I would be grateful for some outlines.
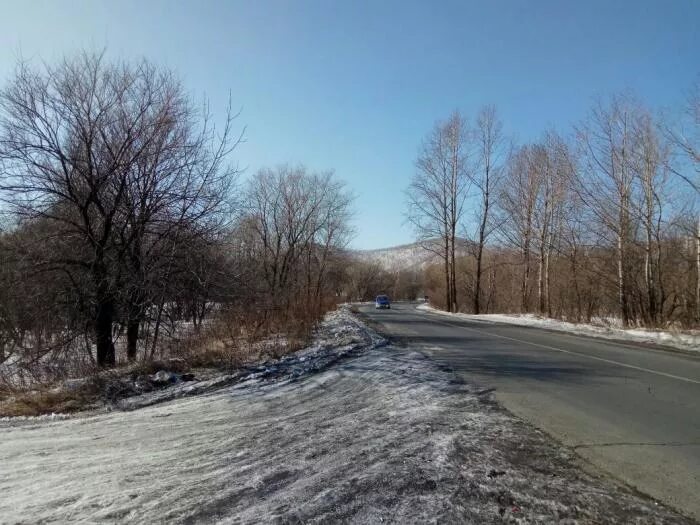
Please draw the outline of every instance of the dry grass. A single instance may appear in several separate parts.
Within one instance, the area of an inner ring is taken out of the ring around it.
[[[192,367],[209,367],[230,370],[255,362],[271,358],[277,358],[305,347],[311,339],[316,325],[322,314],[297,309],[283,314],[275,309],[259,310],[248,308],[227,310],[204,328],[187,336],[172,351],[172,355],[182,358]]]
[[[55,413],[71,413],[114,401],[135,394],[133,384],[137,379],[151,376],[161,369],[175,373],[182,373],[205,369],[231,372],[242,367],[270,359],[276,359],[307,346],[312,337],[314,329],[325,311],[313,311],[297,308],[282,312],[271,309],[264,310],[247,307],[223,311],[214,319],[179,339],[169,341],[159,354],[163,357],[159,360],[150,360],[119,366],[110,370],[84,369],[80,376],[83,380],[71,381],[69,387],[64,380],[69,375],[57,376],[55,380],[42,383],[24,384],[20,387],[0,381],[0,416],[33,416]]]
[[[56,413],[70,413],[84,410],[94,405],[100,398],[100,390],[97,382],[89,381],[82,386],[74,389],[56,388],[50,389],[46,388],[15,393],[0,399],[0,417],[33,416]]]

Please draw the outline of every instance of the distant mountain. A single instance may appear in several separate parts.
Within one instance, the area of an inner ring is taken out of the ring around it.
[[[391,271],[404,270],[420,270],[431,264],[436,264],[441,262],[442,260],[435,252],[425,248],[432,248],[439,252],[440,250],[440,244],[438,240],[431,240],[385,248],[369,250],[352,250],[351,255],[358,260],[369,263],[374,262],[379,264],[383,269]],[[458,239],[457,256],[463,256],[467,254],[468,241],[464,239]]]

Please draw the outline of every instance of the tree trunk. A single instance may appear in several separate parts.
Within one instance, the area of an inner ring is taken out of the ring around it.
[[[129,362],[135,361],[137,357],[137,346],[139,335],[139,330],[141,323],[145,319],[144,304],[144,297],[145,293],[140,289],[132,289],[128,296],[129,303],[127,307],[128,316],[127,321],[127,358]],[[135,268],[138,268],[140,274],[140,260],[136,259],[133,262]]]
[[[529,310],[529,284],[531,269],[529,239],[527,239],[524,251],[524,261],[525,267],[523,272],[521,288],[521,306],[523,313],[527,313]]]
[[[456,277],[455,249],[455,236],[453,232],[450,254],[451,258],[451,295],[453,306],[452,311],[457,312],[459,308],[457,300]]]
[[[481,280],[482,274],[483,244],[483,235],[478,247],[477,258],[477,263],[475,280],[474,303],[474,313],[479,315],[480,311]]]
[[[450,266],[449,247],[449,239],[447,236],[445,239],[445,254],[444,258],[445,266],[445,287],[446,309],[450,313],[452,310],[452,297],[451,278],[450,280],[451,272]]]
[[[647,312],[648,324],[655,327],[658,323],[658,312],[656,294],[656,284],[654,276],[655,272],[654,264],[655,265],[654,256],[652,252],[652,243],[651,234],[647,231],[647,240],[645,250],[645,282],[647,290]]]
[[[544,296],[544,266],[545,260],[544,249],[544,245],[545,244],[541,243],[538,264],[538,311],[540,315],[544,315],[545,311]]]
[[[545,254],[544,273],[545,273],[544,284],[544,291],[545,311],[548,317],[552,317],[552,313],[550,295],[550,268],[551,250],[552,249],[548,248]]]
[[[127,357],[130,362],[135,361],[137,356],[137,345],[140,325],[140,321],[138,317],[131,317],[127,323]]]
[[[482,271],[483,253],[487,235],[486,230],[488,222],[488,216],[490,204],[490,195],[489,191],[490,177],[490,166],[487,162],[485,180],[485,186],[483,198],[483,214],[480,225],[479,232],[479,242],[477,256],[477,263],[474,302],[474,313],[479,314],[481,310],[480,305],[481,285]]]
[[[618,255],[617,259],[618,273],[618,297],[622,320],[623,326],[626,329],[629,325],[629,312],[627,300],[627,295],[625,278],[624,259],[625,253],[622,233],[618,233],[618,244],[617,248]]]
[[[157,346],[159,335],[160,328],[164,306],[164,299],[161,297],[160,303],[159,303],[153,335],[153,338],[149,356],[149,359],[153,359]]]
[[[646,238],[645,251],[645,283],[647,295],[647,324],[654,326],[657,324],[658,319],[655,276],[656,270],[655,265],[656,261],[654,257],[653,248],[653,229],[654,197],[652,183],[652,173],[648,170],[643,179],[645,194],[645,202],[646,208],[644,214],[644,225]]]
[[[554,204],[551,204],[548,222],[548,228],[546,238],[546,243],[544,255],[545,256],[544,265],[544,311],[548,317],[552,317],[552,313],[550,297],[550,268],[551,254],[553,249],[554,243]]]
[[[114,309],[111,299],[103,297],[98,299],[98,307],[94,325],[96,342],[97,358],[97,364],[101,367],[109,367],[115,365],[115,351],[112,336]]]
[[[696,247],[696,286],[695,295],[696,319],[700,321],[700,218],[699,216],[697,227],[696,237],[695,241]]]
[[[574,288],[576,299],[576,321],[580,322],[582,318],[583,309],[583,305],[580,288],[578,280],[577,269],[577,248],[572,248],[570,257],[572,280],[573,280]]]

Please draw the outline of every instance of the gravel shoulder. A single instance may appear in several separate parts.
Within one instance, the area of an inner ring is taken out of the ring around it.
[[[0,425],[0,523],[83,522],[194,523],[316,522],[395,523],[453,522],[691,523],[680,515],[607,480],[581,471],[574,454],[502,409],[489,394],[465,383],[424,355],[407,347],[388,345],[346,309],[331,315],[321,330],[316,344],[282,368],[269,365],[243,382],[193,396],[139,408],[61,420],[3,421]]]

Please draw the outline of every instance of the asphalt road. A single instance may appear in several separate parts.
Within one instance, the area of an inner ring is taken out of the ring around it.
[[[576,450],[588,462],[618,479],[700,521],[700,358],[657,349],[547,331],[541,329],[453,318],[418,310],[411,304],[393,304],[391,310],[375,310],[373,306],[363,306],[359,309],[378,325],[380,330],[395,341],[414,346],[450,367],[466,380],[494,390],[496,398],[508,409]]]

